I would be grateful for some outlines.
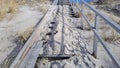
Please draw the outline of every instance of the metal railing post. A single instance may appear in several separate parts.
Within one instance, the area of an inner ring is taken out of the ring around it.
[[[73,4],[73,0],[72,1],[72,6]]]
[[[72,0],[68,0],[70,1],[70,5],[72,5]]]
[[[92,54],[96,59],[97,57],[97,50],[98,44],[98,40],[95,34],[94,35],[93,47],[93,54]],[[94,30],[95,28],[97,32],[98,30],[98,15],[96,13],[95,18]]]
[[[81,16],[80,25],[81,23],[81,28],[83,31],[83,16]],[[80,11],[82,15],[84,9],[83,8],[83,4],[81,2],[81,10]]]

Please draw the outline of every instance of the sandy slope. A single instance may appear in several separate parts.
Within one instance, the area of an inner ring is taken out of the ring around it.
[[[23,6],[19,7],[18,12],[17,11],[11,19],[10,20],[10,16],[7,17],[9,18],[4,18],[0,23],[0,58],[1,56],[0,61],[1,63],[5,58],[13,49],[13,48],[17,46],[16,40],[17,41],[18,41],[17,37],[20,36],[26,32],[32,30],[34,26],[35,26],[38,21],[43,15],[40,11],[39,13],[39,10],[36,9],[36,10],[32,7],[30,7],[26,5],[27,6]]]

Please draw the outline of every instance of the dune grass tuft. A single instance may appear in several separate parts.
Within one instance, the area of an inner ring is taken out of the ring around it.
[[[18,4],[16,1],[17,0],[0,0],[0,19],[4,18],[6,15],[6,14],[10,13],[14,13]]]

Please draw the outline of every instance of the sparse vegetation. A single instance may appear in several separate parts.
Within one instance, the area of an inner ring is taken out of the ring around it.
[[[116,1],[120,1],[118,0],[99,0],[95,3],[102,5],[100,4],[110,4]]]
[[[110,28],[108,29],[110,30],[106,29],[104,31],[104,28],[102,34],[101,35],[103,39],[103,40],[111,42],[111,41],[115,42],[114,41],[120,40],[120,34],[115,31],[114,29]],[[106,27],[105,26],[105,28],[106,28]]]
[[[34,30],[30,28],[28,29],[21,34],[18,35],[19,42],[23,44],[26,42],[33,31]]]
[[[10,13],[14,13],[16,9],[18,2],[17,4],[16,0],[0,0],[0,19],[4,17],[6,14]]]
[[[120,26],[120,19],[118,23]]]
[[[4,18],[7,14],[12,13],[12,14],[15,13],[16,9],[17,9],[18,5],[23,4],[29,3],[33,4],[33,2],[37,2],[36,1],[40,3],[40,2],[43,3],[47,3],[49,1],[47,0],[35,0],[31,1],[25,0],[0,0],[0,20]],[[41,6],[44,7],[40,9],[43,13],[46,12],[46,6],[45,5]]]
[[[120,2],[120,0],[103,0],[103,1],[105,5],[100,4],[103,5],[101,6],[105,8],[102,8],[106,11],[108,11],[108,13],[109,17],[119,25],[120,25],[119,12],[118,8],[120,7],[118,5]],[[115,44],[116,41],[120,41],[120,34],[113,29],[112,27],[109,27],[105,24],[101,24],[103,25],[99,28],[102,30],[103,30],[101,35],[103,39],[104,40],[110,42],[114,42]],[[118,7],[116,7],[117,5]],[[116,11],[113,11],[114,10]],[[111,13],[110,14],[110,12],[111,12]]]
[[[40,12],[45,13],[46,13],[49,7],[48,5],[43,4],[42,6],[41,4]]]
[[[91,23],[94,23],[95,16],[96,15],[91,12],[89,12],[88,11],[87,16]]]

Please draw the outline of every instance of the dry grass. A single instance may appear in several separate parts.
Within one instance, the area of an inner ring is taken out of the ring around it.
[[[50,5],[47,4],[49,0],[39,0],[40,4],[41,2],[40,8],[40,12],[41,12],[45,14],[47,11]]]
[[[0,19],[4,18],[6,14],[10,13],[14,13],[18,4],[15,0],[0,0]]]
[[[115,4],[120,3],[120,0],[103,0],[106,2],[104,3],[111,4]]]
[[[110,41],[108,42],[120,40],[120,34],[113,29],[112,28],[108,28],[110,29],[103,30],[102,35],[103,40],[106,41]]]
[[[88,12],[87,15],[86,15],[91,23],[94,23],[95,19],[94,21],[95,17],[95,14],[92,12]]]
[[[99,23],[103,25],[100,26],[100,30],[102,31],[101,36],[105,42],[106,41],[110,42],[113,41],[114,42],[120,40],[120,34],[114,30],[114,29],[109,26],[105,25],[107,24]],[[96,15],[90,12],[89,12],[85,15],[90,19],[88,20],[92,23],[90,24],[94,23],[94,19],[96,18],[94,18],[95,16]],[[85,29],[90,30],[90,26],[89,28],[87,24]],[[119,24],[120,26],[120,20],[118,20],[117,24]],[[105,22],[103,21],[102,21],[100,18],[99,22]]]
[[[95,14],[91,11],[90,11],[86,13],[86,16],[92,25],[95,21]],[[90,31],[91,29],[87,23],[84,23],[85,28],[83,29]],[[86,21],[85,20],[85,22],[86,22]]]
[[[120,19],[119,22],[116,23],[120,25]]]
[[[19,34],[18,38],[20,42],[20,43],[24,44],[26,42],[33,31],[34,30],[30,28],[28,29],[21,34]]]
[[[81,17],[82,17],[82,16],[81,12],[78,12],[78,16]]]
[[[32,4],[37,2],[38,3],[44,3],[44,4],[48,2],[48,0],[30,0],[32,1],[26,0],[0,0],[0,20],[4,18],[7,14],[11,13],[14,14],[16,10],[16,9],[20,3],[20,5],[26,4],[29,3],[27,4]],[[47,10],[46,11],[46,6],[42,6],[42,7],[41,11],[46,12]]]
[[[49,5],[42,4],[40,9],[40,13],[41,12],[45,14],[47,11],[49,7]]]

